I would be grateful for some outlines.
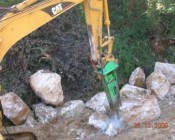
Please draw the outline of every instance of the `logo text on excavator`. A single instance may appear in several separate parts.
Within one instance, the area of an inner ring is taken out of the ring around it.
[[[61,3],[57,5],[53,7],[52,6],[51,12],[52,10],[53,15],[56,15],[62,11],[63,11],[62,4]]]

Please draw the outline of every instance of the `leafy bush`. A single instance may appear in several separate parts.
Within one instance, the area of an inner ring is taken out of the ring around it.
[[[173,36],[175,33],[175,26],[173,25],[175,22],[175,13],[174,6],[175,2],[172,0],[161,0],[162,4],[166,8],[162,9],[157,9],[155,5],[157,5],[160,1],[158,0],[147,0],[149,1],[141,0],[119,0],[117,1],[109,1],[110,10],[112,23],[112,31],[115,36],[116,40],[114,46],[114,52],[115,56],[119,59],[119,63],[120,67],[118,73],[121,84],[124,84],[127,80],[132,71],[137,67],[140,66],[145,70],[146,74],[148,74],[153,71],[154,62],[158,60],[155,55],[150,48],[149,38],[153,36]],[[171,51],[167,51],[164,56],[169,62],[174,63],[175,52]]]
[[[1,0],[0,3],[0,5],[7,6],[11,6],[18,3],[24,1],[22,0]]]

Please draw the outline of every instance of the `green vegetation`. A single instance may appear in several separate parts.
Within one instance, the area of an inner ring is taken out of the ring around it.
[[[11,6],[20,2],[24,0],[1,0],[0,3],[0,5],[7,6]]]
[[[147,74],[151,72],[153,68],[155,61],[160,61],[153,52],[150,47],[150,38],[155,36],[162,37],[169,37],[175,35],[175,25],[174,27],[175,19],[175,4],[174,0],[147,0],[149,1],[141,0],[119,0],[115,1],[109,1],[110,10],[112,23],[112,27],[113,33],[116,38],[114,50],[114,53],[119,60],[120,69],[119,70],[119,78],[122,84],[126,81],[131,73],[137,66],[141,66]],[[173,63],[175,62],[175,49],[171,48],[166,51],[163,55],[164,58],[168,60],[168,62]]]

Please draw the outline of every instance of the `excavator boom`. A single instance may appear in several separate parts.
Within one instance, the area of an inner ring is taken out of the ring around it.
[[[37,0],[27,0],[23,2],[14,6],[12,6],[8,13],[0,20],[0,61],[1,61],[9,49],[19,40],[26,36],[30,33],[47,23],[65,12],[75,6],[83,2],[84,5],[87,24],[90,37],[89,37],[91,48],[91,56],[94,61],[96,61],[99,57],[99,53],[97,47],[98,47],[98,43],[102,43],[102,29],[103,7],[103,1],[101,0],[51,0],[47,0],[37,3],[36,4]],[[100,38],[100,40],[97,39]]]

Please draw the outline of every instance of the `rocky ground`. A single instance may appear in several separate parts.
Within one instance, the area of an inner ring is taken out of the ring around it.
[[[168,123],[168,128],[146,128],[149,126],[140,125],[142,126],[138,128],[134,127],[124,131],[114,137],[110,137],[105,135],[100,131],[92,127],[87,125],[88,119],[88,109],[81,118],[76,118],[76,121],[68,122],[67,122],[65,126],[64,123],[62,127],[64,131],[59,135],[58,131],[54,133],[52,138],[52,131],[50,131],[49,138],[47,138],[51,140],[55,139],[71,139],[94,140],[129,140],[127,139],[134,140],[174,140],[175,138],[175,117],[174,119],[175,113],[175,98],[171,97],[166,99],[162,102],[159,104],[162,112],[160,118],[154,121],[150,122],[152,125],[156,123]],[[59,121],[60,120],[54,120],[56,121],[52,124],[59,123],[56,125],[52,125],[51,123],[51,129],[53,126],[53,131],[58,130],[60,130]],[[173,102],[173,105],[169,105],[170,102]],[[46,126],[46,133],[49,130]],[[57,129],[54,130],[54,128],[55,126]]]
[[[44,96],[50,94],[54,95],[54,90],[58,94],[56,87],[58,87],[60,77],[55,76],[55,73],[42,72],[40,71],[31,76],[32,80],[35,75],[34,82],[37,85],[41,85],[39,87],[32,84],[33,80],[29,81],[36,94],[42,93],[43,96],[39,95],[43,102],[38,104],[32,105],[32,110],[30,114],[28,108],[27,111],[20,111],[25,109],[26,104],[22,105],[22,100],[14,94],[8,93],[1,97],[0,100],[7,100],[9,103],[2,102],[2,106],[4,110],[4,114],[16,125],[21,124],[20,126],[8,127],[4,130],[0,130],[0,131],[5,137],[8,133],[13,134],[13,133],[17,134],[25,132],[32,133],[36,136],[38,140],[80,140],[115,140],[119,139],[126,140],[130,139],[133,140],[175,140],[175,108],[174,75],[175,77],[174,69],[175,65],[173,64],[161,63],[157,62],[153,73],[145,79],[145,75],[141,68],[137,68],[131,75],[129,80],[129,84],[127,84],[120,90],[122,106],[120,108],[120,116],[124,119],[122,127],[119,129],[111,126],[106,111],[109,106],[104,92],[98,94],[93,97],[86,103],[80,100],[69,101],[61,105],[57,105],[53,99],[44,100]],[[45,80],[38,80],[37,84],[35,78],[43,78],[46,74],[47,85],[41,84]],[[63,96],[61,89],[59,89],[59,96]],[[57,83],[54,86],[54,78],[56,78]],[[23,109],[19,109],[18,105],[23,107]],[[116,124],[116,122],[112,120],[112,124]],[[12,113],[11,108],[16,113]],[[50,85],[48,81],[52,81]],[[23,118],[23,120],[19,120],[19,118]],[[52,106],[48,105],[49,102]],[[146,85],[147,89],[144,89]],[[43,91],[39,91],[43,88]],[[15,100],[11,100],[14,98],[15,96]]]
[[[175,138],[175,117],[174,119],[175,113],[175,98],[171,97],[164,100],[163,102],[159,103],[162,112],[160,118],[154,121],[149,122],[152,126],[156,123],[168,123],[168,128],[152,128],[153,126],[150,127],[145,125],[144,123],[139,127],[134,126],[134,127],[127,130],[122,131],[121,133],[114,137],[110,137],[105,135],[100,131],[90,126],[87,126],[88,118],[87,112],[83,112],[85,113],[83,117],[79,118],[78,117],[74,123],[74,121],[71,123],[67,125],[63,125],[62,129],[63,127],[64,132],[61,133],[62,137],[60,137],[59,134],[54,135],[56,136],[50,139],[51,140],[56,139],[57,135],[59,139],[71,139],[69,138],[74,139],[79,138],[83,140],[118,140],[116,139],[129,140],[127,139],[134,140],[174,140]],[[59,125],[54,125],[59,129],[60,129]],[[173,105],[169,105],[170,102],[173,102]],[[82,129],[82,133],[78,134],[81,131]],[[69,137],[65,138],[65,135]],[[73,131],[70,133],[71,129]],[[48,130],[47,127],[46,130]]]
[[[46,140],[44,139],[51,140],[101,140],[129,140],[127,139],[134,140],[174,140],[175,138],[175,97],[170,97],[161,102],[159,102],[160,108],[162,112],[160,118],[154,121],[150,121],[149,123],[153,125],[153,124],[160,123],[167,123],[169,127],[165,128],[154,128],[151,126],[145,125],[144,123],[139,127],[133,126],[132,128],[123,131],[116,136],[112,137],[107,136],[101,131],[91,126],[87,125],[89,116],[91,115],[92,111],[93,110],[86,109],[83,111],[83,115],[69,119],[63,119],[62,117],[58,117],[54,119],[48,123],[43,125],[40,128],[36,127],[34,131],[39,140]],[[21,131],[24,130],[22,127]]]

